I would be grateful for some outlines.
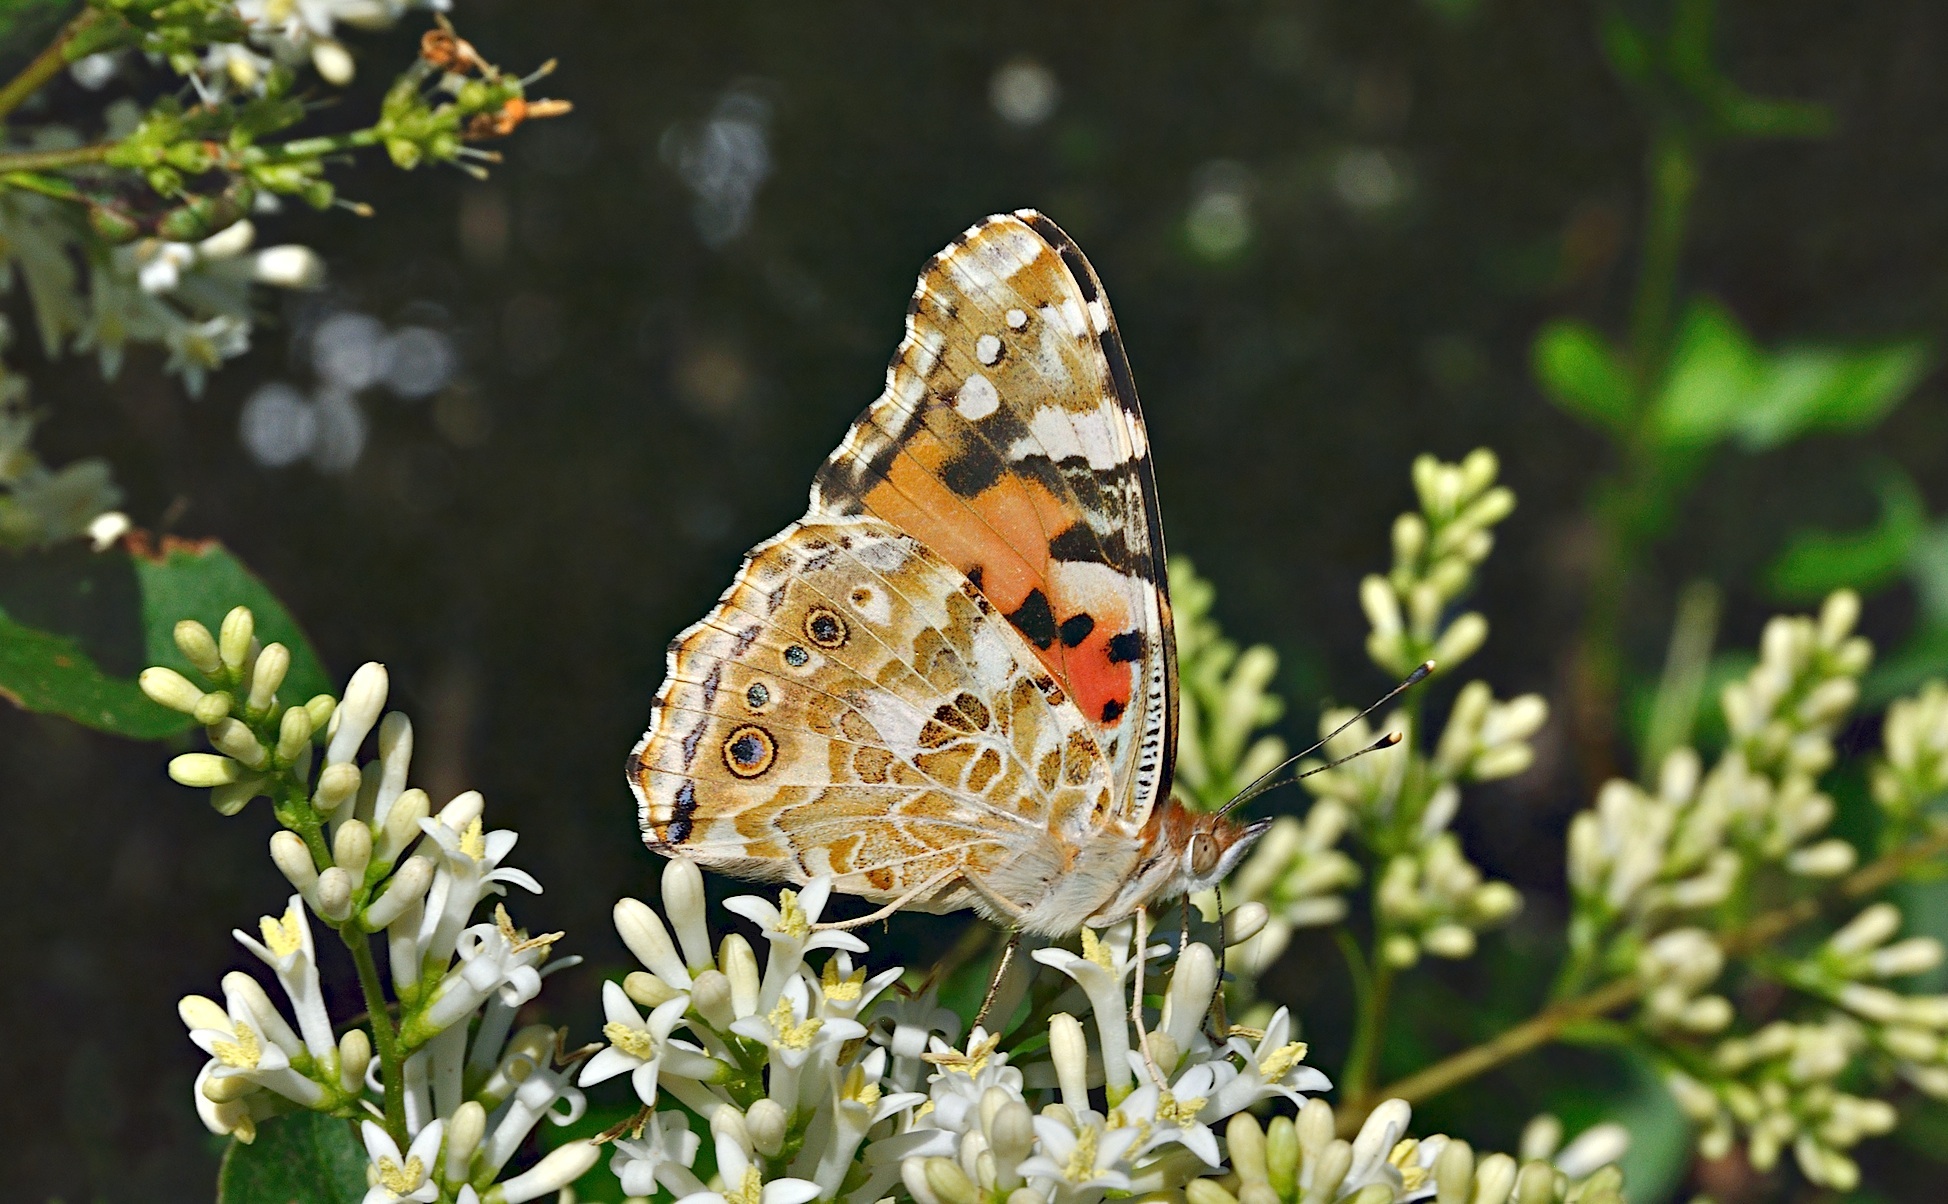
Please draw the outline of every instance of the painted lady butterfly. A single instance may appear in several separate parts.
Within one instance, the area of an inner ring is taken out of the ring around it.
[[[933,259],[921,276],[883,394],[852,427],[814,480],[807,515],[752,551],[719,606],[674,641],[649,728],[627,764],[649,847],[735,876],[801,882],[829,873],[840,891],[936,913],[970,906],[1019,932],[1061,936],[1216,883],[1265,827],[1187,811],[1168,796],[1176,738],[1176,660],[1161,527],[1144,421],[1112,315],[1097,276],[1072,240],[1048,218],[1026,209],[977,224]]]

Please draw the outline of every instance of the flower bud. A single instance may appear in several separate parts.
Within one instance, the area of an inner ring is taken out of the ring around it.
[[[526,1171],[502,1182],[492,1191],[502,1204],[519,1204],[559,1192],[592,1169],[600,1159],[601,1149],[592,1140],[583,1139],[569,1142],[549,1152],[536,1164]]]
[[[767,1158],[778,1157],[787,1134],[788,1117],[783,1107],[773,1100],[766,1098],[754,1102],[746,1112],[746,1122],[755,1152]]]
[[[1253,900],[1230,910],[1224,917],[1223,940],[1227,947],[1240,945],[1258,935],[1270,920],[1270,910],[1264,903]]]
[[[1426,952],[1434,956],[1453,960],[1470,957],[1476,949],[1476,937],[1472,930],[1460,924],[1443,924],[1435,927],[1422,934],[1420,943]]]
[[[741,934],[732,933],[726,935],[720,946],[719,963],[731,987],[733,1011],[740,1018],[756,1014],[760,1001],[761,977],[758,963],[751,945]]]
[[[1868,958],[1871,972],[1880,977],[1901,977],[1925,973],[1934,969],[1943,962],[1943,945],[1937,938],[1922,936],[1907,939],[1876,951]]]
[[[219,649],[216,641],[206,627],[194,620],[182,620],[175,625],[173,633],[176,646],[198,671],[209,677],[214,677],[221,671],[222,663]]]
[[[1474,1174],[1474,1160],[1472,1148],[1465,1141],[1450,1139],[1435,1159],[1432,1170],[1436,1188],[1436,1204],[1467,1204]]]
[[[317,889],[317,908],[320,915],[333,922],[341,922],[350,915],[353,894],[356,884],[352,875],[342,867],[334,866],[326,869],[320,873]]]
[[[1493,1153],[1484,1157],[1477,1166],[1475,1174],[1475,1188],[1469,1204],[1506,1204],[1515,1185],[1518,1169],[1516,1161],[1506,1154]]]
[[[943,1204],[927,1181],[925,1160],[920,1158],[901,1159],[900,1170],[902,1181],[917,1204]]]
[[[643,965],[674,986],[689,985],[691,978],[676,951],[661,920],[654,911],[641,901],[624,897],[613,906],[613,917],[616,928],[624,943]],[[729,998],[728,982],[724,983],[727,1006]]]
[[[172,758],[167,771],[172,779],[185,786],[207,788],[242,781],[245,777],[244,767],[232,758],[208,753],[188,753]]]
[[[431,858],[416,856],[408,859],[393,872],[382,895],[365,909],[362,925],[366,930],[375,932],[388,927],[424,897],[435,877],[436,867]],[[347,822],[347,827],[358,821]]]
[[[1901,912],[1894,904],[1879,902],[1866,908],[1829,938],[1827,946],[1831,951],[1842,956],[1851,956],[1868,952],[1881,946],[1899,930],[1902,920]]]
[[[253,714],[260,714],[269,710],[274,703],[276,691],[282,684],[290,666],[291,656],[287,647],[280,643],[271,643],[259,653],[252,670],[247,706]]]
[[[1266,1162],[1269,1185],[1284,1199],[1293,1199],[1296,1193],[1300,1148],[1296,1126],[1290,1117],[1276,1116],[1266,1127]]]
[[[1794,851],[1787,859],[1787,867],[1791,872],[1805,877],[1822,878],[1838,877],[1851,871],[1857,861],[1857,851],[1851,843],[1834,837]]]
[[[313,899],[318,876],[312,856],[303,839],[290,830],[279,830],[270,838],[270,852],[273,862],[296,890],[308,900]]]
[[[174,670],[156,665],[146,669],[139,675],[138,682],[144,694],[158,704],[181,713],[194,715],[198,706],[206,696],[204,692]]]
[[[705,896],[701,873],[695,863],[683,858],[676,858],[666,862],[661,881],[661,901],[679,941],[687,967],[694,972],[713,966],[705,913]]]
[[[1859,618],[1861,607],[1859,595],[1851,590],[1837,590],[1827,598],[1822,608],[1818,621],[1818,639],[1822,646],[1831,649],[1840,646],[1852,632]]]
[[[1168,1036],[1176,1052],[1188,1048],[1194,1039],[1210,1006],[1217,983],[1217,970],[1215,956],[1207,945],[1195,942],[1182,951],[1175,964],[1165,996],[1160,1030]],[[1167,1070],[1175,1068],[1177,1058],[1165,1059],[1157,1052],[1158,1064]]]
[[[1214,1179],[1192,1179],[1184,1188],[1187,1204],[1238,1204],[1237,1199]]]
[[[1382,943],[1380,952],[1382,957],[1388,964],[1401,969],[1411,967],[1419,960],[1420,952],[1418,944],[1412,937],[1402,934],[1394,934],[1387,937]]]
[[[264,792],[266,778],[253,776],[238,782],[220,785],[212,788],[210,801],[213,807],[219,814],[227,816],[236,814],[251,800]]]
[[[1390,1183],[1380,1182],[1370,1182],[1342,1204],[1392,1204],[1395,1198],[1394,1189]]]
[[[1239,1194],[1240,1204],[1283,1204],[1277,1192],[1268,1182],[1246,1182],[1241,1185]],[[1386,1204],[1391,1204],[1390,1197]]]
[[[368,661],[354,673],[333,718],[326,760],[327,764],[352,763],[383,708],[390,685],[385,666]]]
[[[623,982],[624,993],[637,1005],[646,1008],[653,1008],[677,996],[677,991],[648,971],[629,971]]]
[[[1267,1155],[1265,1134],[1258,1121],[1248,1113],[1240,1112],[1231,1117],[1226,1129],[1226,1136],[1233,1169],[1245,1184],[1268,1183]]]
[[[1630,1131],[1618,1123],[1603,1123],[1584,1131],[1553,1159],[1558,1170],[1572,1180],[1588,1179],[1620,1160],[1627,1153],[1630,1143]]]
[[[349,819],[339,826],[333,840],[333,858],[337,865],[343,868],[355,879],[361,879],[370,860],[373,846],[371,831],[364,823],[356,819]]]
[[[259,1089],[259,1085],[247,1078],[239,1076],[224,1078],[210,1077],[202,1081],[201,1091],[204,1098],[216,1103],[223,1103],[239,1099]]]
[[[318,694],[305,703],[303,708],[309,713],[314,734],[325,731],[336,712],[337,700],[329,694]]]
[[[376,843],[376,851],[382,859],[395,858],[422,834],[421,822],[429,817],[430,799],[424,790],[415,788],[406,791],[397,798],[388,812],[380,838]]]
[[[363,1081],[373,1053],[370,1038],[362,1028],[351,1028],[339,1040],[340,1084],[343,1090],[353,1093],[362,1090]]]
[[[1368,575],[1361,583],[1359,596],[1374,636],[1387,639],[1396,638],[1402,630],[1402,619],[1398,601],[1393,590],[1385,578],[1378,575]]]
[[[215,691],[202,696],[192,713],[197,722],[207,727],[212,726],[220,722],[230,714],[234,701],[232,695],[226,691]]]
[[[335,40],[327,38],[315,38],[311,45],[312,61],[319,74],[327,83],[341,87],[350,83],[355,76],[355,66],[353,58],[343,45]]]
[[[692,1005],[710,1024],[719,1029],[727,1030],[736,1019],[732,990],[728,979],[722,972],[712,969],[698,974],[690,983]]]
[[[307,290],[319,287],[324,282],[325,268],[322,259],[310,247],[294,244],[282,244],[261,249],[252,262],[252,272],[255,280],[266,285],[297,290]]]
[[[1075,1017],[1067,1013],[1058,1013],[1049,1020],[1050,1052],[1062,1101],[1071,1108],[1088,1107],[1088,1054],[1087,1039],[1081,1024]]]
[[[1353,1158],[1352,1144],[1344,1139],[1335,1139],[1323,1147],[1317,1162],[1312,1169],[1312,1182],[1307,1194],[1308,1199],[1314,1198],[1314,1193],[1320,1200],[1333,1200],[1351,1169]]]
[[[1516,1179],[1515,1190],[1516,1204],[1553,1204],[1557,1194],[1556,1187],[1557,1170],[1546,1162],[1532,1161],[1522,1167]]]
[[[327,765],[320,773],[313,798],[313,804],[319,811],[329,814],[337,810],[356,795],[360,780],[360,775],[356,765]]]
[[[1489,624],[1485,617],[1477,612],[1470,611],[1458,616],[1438,638],[1431,656],[1444,670],[1451,670],[1476,653],[1483,645],[1489,633]]]
[[[193,1031],[203,1029],[223,1030],[229,1028],[230,1022],[225,1008],[206,996],[191,994],[183,997],[179,1002],[178,1013],[185,1027]]]
[[[221,624],[218,642],[218,650],[223,667],[232,673],[239,673],[246,667],[254,637],[254,616],[248,607],[238,606],[229,611]]]
[[[262,769],[268,762],[267,753],[249,728],[237,719],[226,718],[207,729],[207,736],[214,747],[252,769]]]
[[[470,790],[457,795],[441,808],[438,814],[439,821],[453,832],[463,832],[484,813],[484,799],[480,792]]]

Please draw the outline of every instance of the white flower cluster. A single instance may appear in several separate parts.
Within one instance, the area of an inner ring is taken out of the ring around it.
[[[212,1131],[252,1141],[259,1123],[296,1107],[360,1119],[371,1161],[367,1204],[406,1200],[516,1204],[553,1192],[595,1165],[600,1151],[590,1142],[569,1143],[522,1173],[501,1179],[508,1163],[541,1118],[563,1125],[581,1117],[585,1100],[558,1061],[556,1032],[545,1025],[513,1030],[516,1009],[537,996],[550,949],[561,933],[529,937],[497,903],[485,921],[475,913],[510,884],[538,894],[534,878],[506,864],[516,834],[484,830],[482,796],[468,791],[434,812],[425,791],[408,786],[414,731],[403,713],[383,714],[389,684],[384,667],[369,663],[353,675],[342,702],[325,695],[287,706],[277,696],[291,661],[287,648],[257,641],[251,611],[238,607],[214,635],[193,620],[177,624],[177,647],[213,689],[205,690],[174,670],[154,666],[141,675],[142,688],[157,702],[198,718],[217,751],[176,756],[169,772],[181,784],[210,788],[217,811],[232,815],[257,795],[269,795],[283,828],[270,839],[270,856],[295,890],[281,916],[263,918],[259,937],[238,931],[238,940],[271,970],[288,1001],[290,1019],[250,974],[232,973],[223,980],[224,1003],[189,995],[179,1009],[194,1041],[211,1056],[194,1090],[199,1114]],[[335,1038],[318,973],[312,920],[337,930],[358,965],[369,1019]],[[396,1008],[386,1007],[370,949],[374,936],[385,941]],[[376,727],[378,757],[361,761],[361,750]]]
[[[339,24],[360,29],[388,28],[413,8],[447,11],[451,0],[235,0],[234,7],[248,29],[248,42],[214,44],[188,74],[205,95],[216,95],[226,90],[261,91],[265,75],[276,65],[294,66],[308,61],[326,82],[343,87],[355,77],[354,58],[336,36]]]
[[[1665,758],[1653,790],[1619,780],[1604,784],[1594,808],[1575,817],[1569,830],[1568,867],[1572,895],[1570,989],[1599,972],[1634,974],[1644,987],[1635,1022],[1663,1061],[1673,1096],[1701,1129],[1700,1148],[1709,1158],[1721,1155],[1742,1137],[1753,1166],[1770,1170],[1788,1148],[1811,1181],[1846,1192],[1859,1182],[1851,1147],[1894,1126],[1895,1112],[1887,1101],[1842,1090],[1897,1074],[1932,1094],[1948,1096],[1948,996],[1904,995],[1886,982],[1933,970],[1943,959],[1942,943],[1929,936],[1895,940],[1903,919],[1893,904],[1874,903],[1803,958],[1771,958],[1743,967],[1793,989],[1814,1005],[1806,1020],[1778,1019],[1746,1035],[1732,1032],[1738,1013],[1722,983],[1735,961],[1726,951],[1752,945],[1735,923],[1747,913],[1731,905],[1762,890],[1790,897],[1853,870],[1859,855],[1851,842],[1825,835],[1836,805],[1819,787],[1819,776],[1835,762],[1834,737],[1854,703],[1873,650],[1854,630],[1860,602],[1842,591],[1827,599],[1818,617],[1776,617],[1765,628],[1758,665],[1722,692],[1730,743],[1709,772],[1693,749],[1679,747]],[[1913,838],[1942,787],[1948,736],[1948,692],[1936,682],[1888,711],[1886,758],[1874,768],[1874,794],[1887,816],[1890,848]]]
[[[1170,966],[1161,1011],[1146,1024],[1148,1046],[1139,1046],[1131,1011],[1136,962],[1166,953],[1166,945],[1134,950],[1132,922],[1080,934],[1081,951],[1043,947],[1032,957],[1065,977],[1029,994],[1029,1018],[1006,1036],[977,1027],[962,1040],[959,1017],[937,1005],[932,983],[915,993],[897,985],[899,969],[872,974],[854,960],[867,946],[852,934],[820,927],[830,882],[725,903],[761,928],[765,956],[735,932],[712,944],[699,870],[678,859],[663,871],[663,915],[633,898],[616,905],[617,931],[646,969],[604,986],[606,1047],[583,1066],[582,1086],[626,1074],[643,1109],[616,1139],[611,1165],[632,1197],[666,1191],[682,1204],[800,1204],[816,1198],[869,1202],[903,1194],[922,1204],[1092,1204],[1111,1197],[1183,1191],[1198,1204],[1270,1202],[1255,1183],[1282,1199],[1377,1204],[1435,1196],[1501,1204],[1517,1191],[1518,1167],[1505,1156],[1476,1161],[1463,1142],[1404,1139],[1408,1108],[1398,1100],[1381,1105],[1353,1142],[1336,1139],[1331,1108],[1305,1095],[1328,1088],[1281,1008],[1261,1031],[1235,1029],[1219,1040],[1204,1031],[1219,972],[1210,947],[1191,943]],[[1589,1166],[1579,1175],[1522,1171],[1546,1191],[1519,1200],[1616,1200],[1615,1174]],[[1283,1118],[1264,1131],[1245,1109],[1279,1097],[1303,1105],[1298,1122]],[[715,1175],[697,1169],[705,1135],[689,1128],[692,1114],[707,1127]],[[806,957],[822,949],[830,954],[816,971]]]
[[[1243,649],[1224,636],[1212,612],[1216,589],[1185,558],[1173,559],[1169,567],[1180,674],[1178,744],[1173,788],[1202,810],[1219,809],[1245,787],[1286,758],[1284,740],[1261,731],[1284,716],[1284,701],[1269,690],[1278,668],[1277,652],[1265,644]]]
[[[1393,968],[1412,966],[1423,954],[1460,959],[1475,952],[1477,932],[1507,920],[1520,906],[1520,896],[1506,883],[1485,881],[1449,829],[1460,807],[1462,786],[1518,775],[1534,761],[1529,741],[1547,720],[1548,706],[1538,694],[1498,702],[1487,685],[1476,680],[1462,688],[1438,737],[1421,735],[1418,699],[1412,696],[1376,729],[1348,709],[1329,710],[1320,721],[1322,737],[1353,721],[1323,746],[1327,757],[1338,761],[1372,745],[1379,730],[1402,733],[1402,746],[1329,769],[1308,761],[1305,784],[1317,799],[1302,828],[1273,829],[1237,875],[1245,896],[1272,907],[1272,922],[1246,958],[1260,968],[1275,958],[1297,926],[1333,922],[1345,913],[1341,893],[1359,880],[1357,865],[1333,847],[1348,827],[1378,867],[1375,895],[1380,957]],[[1447,618],[1451,603],[1472,585],[1475,570],[1493,547],[1493,527],[1514,509],[1513,493],[1495,483],[1499,465],[1491,452],[1477,449],[1457,465],[1422,456],[1413,466],[1420,511],[1401,515],[1393,527],[1394,565],[1390,574],[1366,577],[1360,591],[1372,628],[1367,651],[1377,666],[1403,677],[1431,656],[1444,674],[1478,650],[1488,633],[1486,620],[1474,611]]]

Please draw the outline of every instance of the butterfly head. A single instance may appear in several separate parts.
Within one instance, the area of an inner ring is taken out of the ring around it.
[[[1271,820],[1236,823],[1219,814],[1179,812],[1188,822],[1182,841],[1178,884],[1171,894],[1187,894],[1209,889],[1230,875],[1254,843],[1270,826]]]
[[[1099,914],[1107,918],[1119,918],[1138,907],[1210,889],[1231,873],[1270,824],[1269,819],[1240,824],[1220,814],[1192,812],[1171,799],[1154,812],[1142,835],[1146,848],[1134,874],[1126,882],[1113,903]]]

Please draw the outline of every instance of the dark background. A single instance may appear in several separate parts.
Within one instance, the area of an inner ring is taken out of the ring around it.
[[[879,387],[917,267],[951,236],[988,212],[1032,204],[1067,226],[1109,287],[1144,400],[1171,546],[1218,583],[1218,615],[1236,637],[1276,645],[1296,736],[1324,700],[1363,699],[1387,685],[1364,660],[1356,581],[1383,565],[1413,455],[1496,448],[1520,500],[1477,594],[1495,634],[1472,668],[1505,696],[1533,689],[1560,700],[1588,545],[1587,492],[1610,461],[1603,442],[1544,401],[1528,375],[1528,340],[1551,315],[1621,326],[1639,217],[1643,119],[1601,61],[1592,7],[1509,0],[1402,3],[638,5],[467,0],[454,17],[487,58],[519,70],[556,55],[562,71],[535,91],[574,100],[572,117],[519,131],[490,182],[363,161],[339,180],[378,217],[298,213],[259,222],[266,240],[313,243],[332,267],[325,294],[270,306],[252,351],[193,402],[145,356],[107,385],[86,362],[44,366],[27,345],[15,352],[49,414],[38,448],[52,462],[105,454],[140,525],[225,540],[289,603],[336,675],[381,659],[420,736],[415,776],[437,799],[477,786],[548,893],[516,913],[597,965],[550,981],[549,1012],[588,1035],[599,971],[623,956],[606,918],[617,895],[654,890],[620,769],[661,675],[664,645],[726,586],[743,550],[799,514],[811,473]],[[11,928],[0,1111],[8,1199],[199,1199],[217,1156],[187,1097],[199,1057],[174,1019],[174,1000],[248,960],[228,935],[283,899],[260,810],[226,822],[162,774],[171,749],[98,736],[58,720],[0,709],[0,908]],[[1764,343],[1939,335],[1946,321],[1948,11],[1924,1],[1842,6],[1797,1],[1724,5],[1720,52],[1729,75],[1755,92],[1824,101],[1839,118],[1829,139],[1729,147],[1710,159],[1685,264],[1687,286],[1724,297]],[[1633,595],[1630,658],[1653,672],[1680,583],[1703,575],[1727,590],[1726,641],[1748,646],[1774,603],[1754,583],[1794,529],[1864,525],[1876,512],[1869,474],[1893,461],[1948,506],[1948,418],[1934,380],[1871,436],[1815,439],[1760,458],[1722,452]],[[371,438],[349,470],[257,466],[238,443],[239,407],[264,378],[310,381],[303,334],[332,308],[438,327],[460,349],[461,377],[429,401],[366,396]],[[1522,1008],[1534,993],[1495,984],[1546,933],[1561,890],[1561,829],[1586,796],[1555,721],[1531,774],[1472,798],[1462,825],[1471,852],[1530,897],[1513,949],[1427,981],[1490,1014]],[[768,167],[742,233],[713,247],[679,166],[713,115],[761,113]],[[1424,1124],[1504,1146],[1547,1095],[1545,1066],[1528,1066],[1423,1113]],[[1299,1003],[1323,1066],[1343,1053],[1344,975],[1317,934],[1267,989]],[[989,101],[996,70],[1025,55],[1052,73],[1061,98],[1044,122],[1013,125]],[[344,112],[365,114],[426,23],[418,14],[392,35],[354,36],[363,74]],[[1214,189],[1245,197],[1250,238],[1230,257],[1201,252],[1188,218]],[[1896,1185],[1928,1168],[1899,1138],[1867,1146],[1868,1181]],[[924,958],[944,921],[902,917],[876,947]],[[1899,590],[1869,605],[1866,628],[1887,639],[1909,630],[1913,603]]]

